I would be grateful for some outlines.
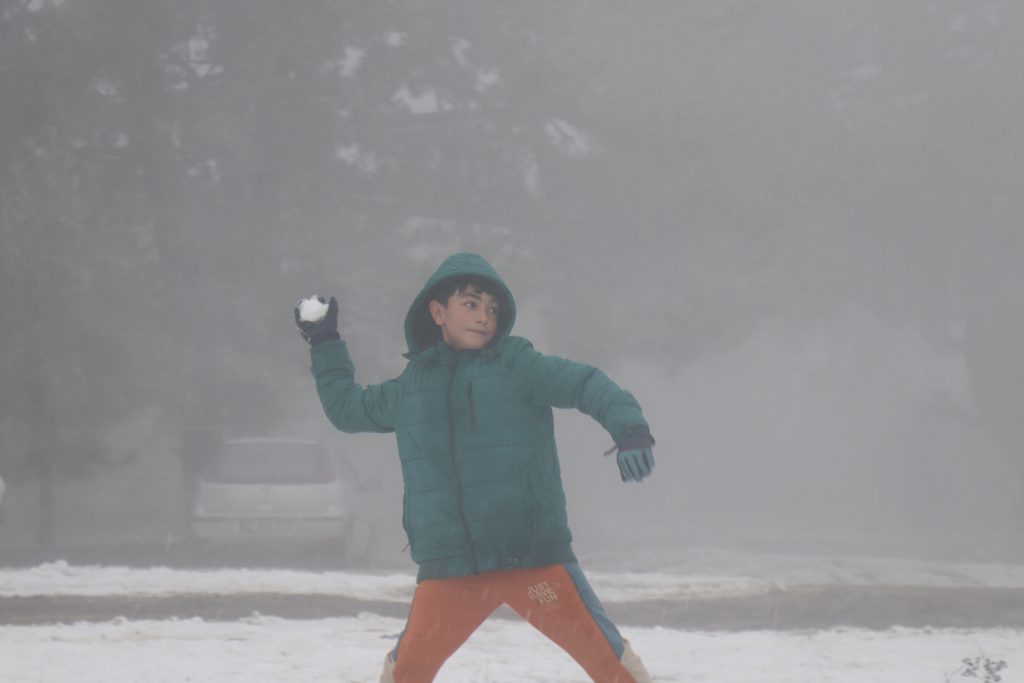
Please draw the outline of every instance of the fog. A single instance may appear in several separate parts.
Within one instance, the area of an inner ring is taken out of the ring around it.
[[[0,13],[0,470],[8,488],[0,509],[0,559],[59,557],[90,546],[114,560],[132,547],[171,549],[184,539],[188,453],[202,437],[303,435],[325,440],[377,487],[359,505],[377,531],[368,566],[411,566],[401,528],[401,481],[393,436],[334,433],[321,412],[291,307],[310,293],[338,296],[341,325],[362,383],[380,382],[402,372],[405,310],[442,258],[459,250],[483,254],[515,293],[520,313],[515,329],[543,352],[597,365],[640,400],[657,441],[655,476],[641,485],[620,483],[606,432],[586,416],[562,410],[555,417],[577,554],[595,563],[643,567],[703,546],[760,552],[1024,560],[1024,297],[1023,175],[1024,26],[1019,5],[1006,1],[617,3],[609,0],[499,3],[322,2],[299,6],[263,1],[11,0]]]

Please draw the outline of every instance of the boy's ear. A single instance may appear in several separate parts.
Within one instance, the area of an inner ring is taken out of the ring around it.
[[[430,314],[435,324],[439,326],[443,324],[443,315],[445,308],[438,300],[429,300],[428,306]]]

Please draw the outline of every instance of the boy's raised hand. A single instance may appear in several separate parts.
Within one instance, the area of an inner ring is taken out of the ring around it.
[[[315,346],[326,341],[341,339],[337,328],[338,306],[336,299],[332,296],[328,302],[320,295],[300,300],[294,310],[294,318],[301,335],[311,346]]]
[[[648,431],[630,433],[612,450],[617,452],[617,463],[619,467],[622,481],[642,481],[650,476],[654,467],[653,445],[655,441]]]

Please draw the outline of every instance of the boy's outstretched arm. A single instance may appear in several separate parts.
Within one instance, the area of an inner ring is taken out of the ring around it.
[[[400,387],[394,380],[364,388],[354,381],[355,370],[346,346],[337,329],[338,305],[334,296],[328,301],[316,296],[317,302],[312,299],[303,300],[295,307],[294,316],[301,335],[311,346],[312,370],[321,403],[327,417],[336,428],[349,433],[364,432],[384,433],[394,431],[392,416],[397,405]],[[323,317],[311,321],[310,311],[323,312]]]
[[[654,441],[639,404],[631,393],[620,387],[596,367],[537,352],[528,341],[519,339],[521,346],[515,354],[520,376],[524,378],[529,400],[536,405],[577,409],[598,421],[611,435],[616,445],[609,453],[617,451],[617,459],[623,481],[641,481],[650,475],[654,465],[653,450]]]

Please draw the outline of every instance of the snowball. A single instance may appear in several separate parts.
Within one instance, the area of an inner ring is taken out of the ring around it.
[[[300,320],[307,322],[317,322],[321,320],[326,316],[328,309],[328,303],[321,301],[317,294],[311,297],[301,300],[299,306]]]

